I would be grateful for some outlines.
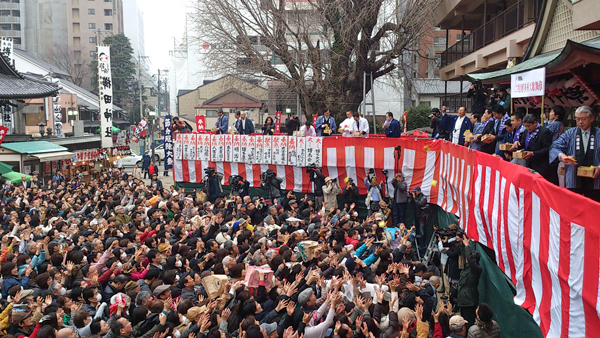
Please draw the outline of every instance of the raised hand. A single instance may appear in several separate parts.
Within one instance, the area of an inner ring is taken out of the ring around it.
[[[422,304],[416,304],[415,307],[415,315],[417,319],[419,322],[423,321],[423,308]]]
[[[291,301],[290,300],[286,307],[287,314],[290,316],[292,316],[294,313],[296,305],[295,302]]]

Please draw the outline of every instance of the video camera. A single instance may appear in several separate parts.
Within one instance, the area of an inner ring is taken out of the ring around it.
[[[306,169],[306,173],[309,174],[309,175],[314,173],[316,169],[317,169],[315,164],[313,164],[309,165]]]
[[[204,171],[205,175],[209,177],[213,176],[216,172],[214,167],[208,167],[204,169]]]
[[[261,174],[261,181],[266,184],[267,182],[276,177],[276,173],[271,169],[266,169],[268,170],[262,173]]]
[[[463,229],[459,229],[443,228],[445,229],[440,229],[436,231],[436,235],[442,238],[446,237],[449,238],[460,237],[464,237],[465,233]]]
[[[239,175],[232,175],[234,176],[230,176],[228,182],[229,180],[229,185],[232,187],[236,187],[244,181],[243,177]]]

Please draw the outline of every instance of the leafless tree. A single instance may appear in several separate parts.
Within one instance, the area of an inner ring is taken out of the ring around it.
[[[401,74],[413,74],[402,68],[412,67],[412,57],[406,58],[407,53],[417,53],[420,39],[432,30],[431,13],[440,0],[210,0],[196,0],[194,4],[195,10],[195,28],[197,43],[207,43],[218,48],[211,48],[204,61],[215,71],[256,77],[260,76],[283,83],[293,92],[299,94],[302,109],[308,117],[326,105],[335,115],[340,116],[347,110],[356,110],[362,100],[363,88],[363,73],[372,74],[375,79],[386,76],[396,78]],[[371,89],[367,80],[366,91]]]
[[[71,49],[67,46],[55,48],[45,59],[45,61],[70,74],[72,82],[76,85],[79,86],[85,85],[85,87],[90,87],[91,83],[91,71],[89,66],[90,58],[86,58],[83,54],[87,51],[76,51]]]

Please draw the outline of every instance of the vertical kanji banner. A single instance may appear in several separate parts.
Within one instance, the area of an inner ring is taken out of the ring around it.
[[[111,70],[110,57],[110,46],[97,46],[98,64],[98,82],[99,104],[101,139],[101,144],[103,148],[109,148],[113,146],[112,131],[113,109],[113,96]]]
[[[262,135],[256,135],[255,138],[255,163],[258,164],[264,164],[264,136]]]
[[[273,136],[267,135],[264,136],[263,149],[263,164],[265,164],[269,165],[273,163],[272,154],[273,154],[272,145],[272,140]]]
[[[173,166],[173,143],[172,132],[170,128],[172,122],[170,114],[164,117],[164,142],[163,140],[165,154],[164,155],[164,162],[165,170],[170,170]]]
[[[282,113],[281,111],[277,111],[276,114],[276,118],[275,133],[280,133],[281,131],[281,117]]]
[[[288,136],[288,143],[287,147],[288,153],[288,165],[297,166],[297,140],[296,136]]]
[[[174,159],[177,160],[182,160],[183,158],[183,156],[182,135],[181,133],[177,133],[175,134],[174,151]]]
[[[225,152],[225,162],[232,162],[233,144],[233,135],[231,134],[224,134]]]
[[[196,118],[196,130],[199,132],[204,132],[205,130],[205,116],[203,115],[197,115]]]

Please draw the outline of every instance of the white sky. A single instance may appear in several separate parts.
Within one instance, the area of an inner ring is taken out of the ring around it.
[[[150,73],[155,74],[157,69],[168,69],[170,62],[170,58],[169,51],[173,49],[175,37],[180,42],[183,36],[186,12],[190,11],[189,4],[190,0],[139,0],[138,5],[144,14],[145,40],[145,55],[150,57]]]

